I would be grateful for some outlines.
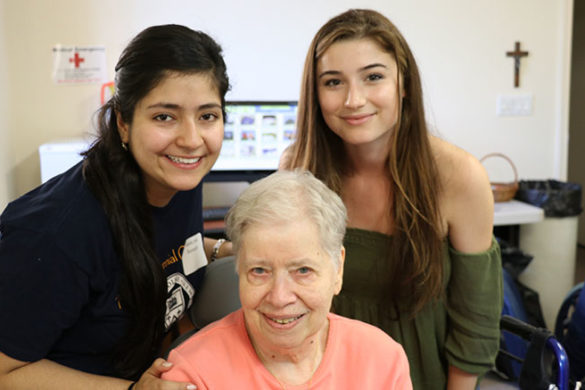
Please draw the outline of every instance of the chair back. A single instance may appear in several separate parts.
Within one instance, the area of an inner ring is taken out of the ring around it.
[[[192,305],[188,314],[195,328],[181,335],[174,340],[163,355],[166,359],[170,351],[178,346],[196,332],[211,323],[220,319],[241,307],[239,296],[239,284],[238,277],[235,266],[235,255],[217,259],[217,260],[207,265],[203,282],[200,288],[195,294]]]
[[[205,276],[202,284],[200,290],[196,292],[193,302],[189,312],[190,317],[197,330],[200,329],[213,322],[220,319],[241,307],[239,296],[239,284],[238,277],[235,266],[235,256],[228,256],[217,260],[207,265]]]

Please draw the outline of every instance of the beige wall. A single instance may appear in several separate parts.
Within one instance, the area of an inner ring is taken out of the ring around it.
[[[10,148],[10,133],[7,119],[10,112],[8,87],[6,88],[8,81],[8,76],[6,64],[6,50],[3,37],[5,36],[4,29],[5,25],[4,20],[4,4],[0,1],[0,86],[2,86],[0,89],[0,210],[4,209],[10,197],[14,192],[12,188],[12,180],[10,176],[9,169],[11,165],[11,156],[9,152]]]
[[[440,135],[479,157],[494,151],[504,152],[515,162],[521,178],[565,178],[567,161],[567,111],[572,0],[473,0],[374,0],[298,1],[286,3],[257,0],[238,2],[230,0],[203,1],[181,0],[87,1],[71,0],[3,0],[0,4],[0,43],[2,87],[0,93],[1,118],[0,159],[0,203],[15,198],[40,183],[38,148],[43,143],[64,137],[81,136],[91,130],[91,115],[98,108],[99,85],[56,86],[51,79],[52,62],[51,49],[55,44],[74,45],[106,45],[109,78],[113,77],[112,69],[122,48],[132,36],[148,25],[175,22],[208,32],[223,45],[233,86],[229,99],[297,99],[301,67],[307,46],[317,28],[331,16],[352,6],[376,8],[391,18],[406,36],[420,65],[426,96],[429,120]],[[505,118],[496,116],[496,99],[499,94],[531,94],[534,99],[533,114],[526,117]],[[514,41],[521,41],[522,48],[530,52],[529,57],[522,60],[520,89],[513,88],[513,61],[505,56],[505,52],[513,49]],[[489,167],[493,180],[512,179],[506,165]]]

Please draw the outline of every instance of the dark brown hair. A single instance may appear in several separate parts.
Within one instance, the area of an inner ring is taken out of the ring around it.
[[[136,105],[170,73],[208,75],[217,88],[224,109],[225,97],[229,84],[221,48],[213,39],[204,33],[178,25],[162,25],[147,28],[136,36],[123,51],[116,66],[115,95],[98,111],[98,139],[85,154],[84,177],[90,189],[102,206],[108,218],[116,252],[121,262],[120,301],[129,318],[129,326],[126,334],[117,347],[115,363],[116,376],[132,379],[137,379],[160,352],[161,342],[165,332],[164,325],[167,291],[166,279],[160,261],[155,254],[151,208],[147,201],[141,170],[132,154],[122,148],[115,114],[119,113],[125,123],[131,124]]]

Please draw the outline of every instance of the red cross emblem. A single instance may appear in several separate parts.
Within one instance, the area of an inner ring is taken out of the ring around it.
[[[75,68],[79,68],[80,64],[81,63],[85,61],[83,57],[82,59],[77,52],[76,52],[73,58],[69,58],[69,62],[75,64]]]

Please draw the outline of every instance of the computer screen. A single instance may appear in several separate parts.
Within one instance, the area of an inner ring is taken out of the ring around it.
[[[274,171],[278,168],[278,162],[283,151],[293,140],[296,128],[297,102],[289,101],[285,102],[269,101],[227,101],[226,106],[226,119],[221,153],[206,180],[211,181],[253,181]]]

